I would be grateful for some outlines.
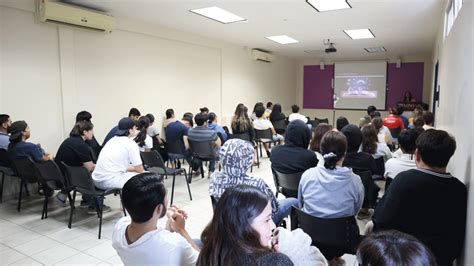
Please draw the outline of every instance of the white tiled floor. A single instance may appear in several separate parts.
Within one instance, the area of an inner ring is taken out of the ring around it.
[[[115,222],[123,215],[118,197],[108,196],[104,203],[112,208],[111,212],[104,214],[102,230],[102,239],[97,239],[98,229],[98,218],[94,215],[88,215],[85,209],[76,208],[71,229],[66,228],[69,216],[69,207],[62,207],[51,197],[49,204],[48,219],[41,220],[42,196],[32,195],[23,199],[21,212],[17,212],[16,208],[17,200],[9,200],[0,204],[0,265],[121,265],[120,259],[111,245],[111,237]],[[202,231],[212,217],[212,209],[210,199],[208,195],[208,178],[194,177],[190,185],[193,198],[190,202],[183,176],[176,176],[174,203],[188,212],[189,218],[186,223],[186,227],[190,235],[194,238],[199,238]],[[274,184],[271,172],[269,159],[265,157],[261,161],[260,168],[255,167],[250,175],[261,177],[274,189]],[[354,265],[354,256],[345,254],[346,265]],[[170,195],[171,193],[171,177],[164,181]],[[367,221],[358,221],[362,231],[363,227]],[[81,197],[77,196],[76,205],[78,205]],[[160,220],[160,224],[165,222]]]

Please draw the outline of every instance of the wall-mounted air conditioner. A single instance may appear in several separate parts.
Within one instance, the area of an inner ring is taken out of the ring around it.
[[[108,33],[112,32],[115,28],[116,23],[114,17],[99,11],[94,10],[59,2],[53,2],[49,0],[37,0],[37,8],[39,21],[53,23],[91,30]]]
[[[257,49],[252,49],[252,56],[254,60],[256,60],[266,62],[268,63],[274,60],[274,56],[268,52]]]

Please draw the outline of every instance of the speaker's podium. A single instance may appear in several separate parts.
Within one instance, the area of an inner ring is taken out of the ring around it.
[[[422,106],[423,109],[426,110],[428,109],[428,104],[427,104],[423,102],[408,102],[410,103],[402,102],[398,102],[397,105],[402,107],[403,111],[407,111],[410,112],[414,110],[416,106]]]

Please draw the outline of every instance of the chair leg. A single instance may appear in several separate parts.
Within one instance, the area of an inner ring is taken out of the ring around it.
[[[256,153],[257,155],[257,167],[259,168],[260,167],[260,163],[259,159],[260,157],[259,156],[258,149]]]
[[[68,191],[67,195],[71,208],[75,208],[73,200],[71,196],[70,191]]]
[[[24,185],[24,181],[22,180],[21,179],[20,188],[18,200],[17,210],[19,213],[21,209],[21,205],[22,193]]]
[[[47,218],[47,213],[48,197],[46,193],[45,193],[44,197],[43,206],[42,214],[41,218],[42,220],[46,218]]]
[[[98,239],[101,239],[101,235],[102,219],[103,202],[103,198],[95,197],[94,198],[96,205],[96,210],[98,215],[99,221],[99,228]]]
[[[172,187],[171,198],[170,202],[170,206],[172,206],[173,202],[174,193],[175,183],[175,175],[173,175]]]
[[[262,148],[262,142],[259,142],[260,156],[261,157],[263,157]]]
[[[190,166],[188,171],[189,177],[188,183],[191,183],[192,181],[192,177],[193,171],[191,166]]]
[[[191,193],[190,189],[189,184],[187,181],[187,174],[185,170],[184,169],[185,178],[188,191],[190,198],[191,201],[192,199]],[[173,180],[175,177],[176,176],[173,176]]]
[[[201,160],[201,167],[200,165],[201,175],[203,179],[204,177],[204,170],[203,163]]]
[[[76,190],[74,190],[73,194],[72,201],[70,201],[71,207],[70,211],[70,215],[69,219],[68,228],[71,229],[72,225],[72,221],[73,213],[75,209]]]
[[[28,183],[24,182],[24,186],[26,194],[26,196],[28,196],[29,198],[30,194],[28,190],[27,184]]]

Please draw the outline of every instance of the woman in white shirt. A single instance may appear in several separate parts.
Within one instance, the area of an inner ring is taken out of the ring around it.
[[[150,152],[153,147],[153,141],[151,137],[147,133],[150,123],[149,117],[143,116],[139,118],[138,123],[138,128],[140,131],[134,140],[136,141],[139,147],[140,151],[141,152]]]

